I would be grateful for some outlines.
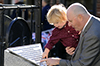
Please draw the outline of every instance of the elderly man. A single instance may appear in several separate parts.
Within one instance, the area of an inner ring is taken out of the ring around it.
[[[99,66],[100,64],[100,30],[99,32],[100,27],[100,23],[99,18],[96,17],[91,15],[82,4],[78,3],[75,3],[73,4],[68,7],[67,14],[67,18],[69,22],[69,25],[73,27],[74,28],[76,29],[74,30],[81,31],[80,40],[76,49],[75,50],[75,51],[70,61],[68,60],[66,60],[58,58],[50,58],[42,60],[40,61],[46,61],[49,66],[55,65],[64,66]],[[70,49],[69,50],[70,52]]]

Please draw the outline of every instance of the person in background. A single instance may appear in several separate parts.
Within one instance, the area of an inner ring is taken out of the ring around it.
[[[73,53],[71,60],[69,61],[70,60],[66,60],[58,58],[50,58],[41,60],[41,62],[44,61],[48,62],[47,63],[47,65],[52,66],[52,65],[67,66],[99,66],[100,64],[100,30],[99,32],[100,26],[100,18],[98,18],[90,14],[87,10],[82,4],[78,3],[73,3],[75,4],[70,5],[67,10],[67,16],[69,23],[69,25],[75,28],[75,30],[80,31],[81,31],[80,37],[78,45],[75,50],[74,55]]]
[[[18,11],[18,16],[17,15],[17,10],[15,9],[14,9],[11,16],[12,19],[16,18],[16,17],[22,17],[22,10],[20,8]],[[25,9],[24,14],[24,19],[27,20],[28,20],[28,11],[29,10]],[[20,1],[14,4],[17,5],[21,5],[25,3],[21,1]]]
[[[64,5],[60,4],[58,5],[53,5],[50,9],[47,14],[47,19],[49,23],[55,26],[54,31],[53,29],[52,34],[48,42],[45,46],[45,48],[44,52],[42,56],[42,58],[46,58],[44,57],[48,58],[48,55],[50,51],[56,43],[60,41],[63,45],[65,48],[69,49],[70,47],[71,51],[74,51],[78,43],[79,38],[79,34],[78,33],[80,32],[76,32],[75,29],[70,26],[68,26],[68,24],[66,14],[66,7],[65,9]],[[70,60],[72,54],[74,54],[67,51],[68,54],[64,55],[61,56],[66,56],[65,60],[66,59],[69,59]],[[60,45],[58,49],[61,47]],[[63,54],[61,53],[60,53],[58,54]],[[61,52],[63,52],[62,50]]]
[[[50,5],[50,0],[42,0],[42,8],[43,6],[42,11],[42,31],[43,31],[53,28],[53,26],[49,24],[46,18],[47,13],[51,6]]]

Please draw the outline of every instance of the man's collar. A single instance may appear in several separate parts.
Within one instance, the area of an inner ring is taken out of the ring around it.
[[[92,17],[92,15],[90,15],[90,17],[86,23],[83,29],[82,28],[82,32],[83,32],[90,21]]]

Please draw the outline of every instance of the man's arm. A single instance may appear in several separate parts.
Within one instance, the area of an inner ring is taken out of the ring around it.
[[[100,41],[99,41],[100,39],[98,38],[98,36],[93,36],[94,35],[86,36],[86,37],[84,37],[84,41],[83,41],[82,45],[78,46],[81,47],[82,51],[79,49],[77,51],[80,51],[82,53],[79,55],[79,58],[73,60],[73,59],[71,61],[65,60],[62,59],[62,60],[60,60],[60,64],[59,64],[60,66],[88,66],[92,64],[97,56],[100,53],[99,49],[100,50]],[[78,55],[77,53],[76,55]],[[82,46],[82,47],[81,46]],[[74,57],[73,57],[74,58]]]

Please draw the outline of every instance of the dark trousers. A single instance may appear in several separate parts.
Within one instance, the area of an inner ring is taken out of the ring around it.
[[[51,51],[50,50],[49,57],[58,57],[64,59],[70,60],[71,59],[71,55],[70,55],[66,52],[65,48],[61,42],[59,41]]]

